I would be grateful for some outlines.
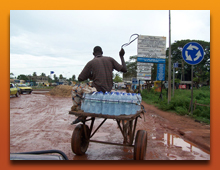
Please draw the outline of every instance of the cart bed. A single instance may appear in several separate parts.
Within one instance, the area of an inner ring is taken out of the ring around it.
[[[135,113],[137,114],[127,115],[105,115],[101,114],[91,113],[80,111],[69,111],[69,115],[70,114],[77,116],[95,117],[102,118],[112,119],[125,120],[132,120],[134,119],[142,113],[144,113],[143,110],[140,110]]]

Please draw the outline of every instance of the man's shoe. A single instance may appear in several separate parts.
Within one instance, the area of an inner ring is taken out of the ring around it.
[[[83,116],[79,116],[78,118],[71,123],[71,125],[76,124],[80,122],[84,122],[85,120]]]

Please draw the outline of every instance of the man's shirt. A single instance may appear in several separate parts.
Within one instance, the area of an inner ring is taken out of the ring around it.
[[[112,88],[113,84],[113,70],[121,71],[121,70],[123,67],[123,65],[121,65],[116,61],[113,58],[109,57],[99,56],[101,57],[97,57],[87,63],[83,70],[79,76],[78,79],[83,81],[89,79],[93,80],[93,86],[96,87],[97,91],[99,91],[106,92],[106,91],[110,92]]]

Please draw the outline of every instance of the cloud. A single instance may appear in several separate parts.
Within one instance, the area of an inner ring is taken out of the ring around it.
[[[77,77],[87,62],[93,58],[92,51],[94,46],[100,45],[103,49],[104,55],[113,57],[116,61],[121,62],[118,54],[122,44],[127,43],[131,35],[135,33],[143,35],[162,36],[168,37],[166,46],[168,47],[169,37],[169,14],[168,10],[81,10],[10,10],[10,71],[16,75],[24,73],[31,74],[35,71],[40,74],[43,72],[47,74],[53,68],[57,69],[56,74],[69,73],[68,76],[71,77],[74,73]],[[194,10],[188,11],[171,10],[171,42],[183,39],[194,39],[210,41],[210,11],[204,11]],[[128,61],[130,56],[137,54],[137,41],[125,48],[125,61]]]
[[[85,64],[82,60],[78,60],[61,57],[57,57],[41,56],[25,55],[17,54],[11,54],[10,57],[11,58],[10,63],[10,72],[15,73],[19,70],[23,70],[19,74],[14,75],[17,76],[20,74],[24,74],[27,75],[31,74],[32,75],[34,71],[35,73],[36,71],[37,75],[41,75],[41,73],[45,73],[46,75],[50,75],[50,71],[54,71],[56,75],[62,74],[66,76],[72,77],[74,70],[78,68],[82,69],[83,68]]]

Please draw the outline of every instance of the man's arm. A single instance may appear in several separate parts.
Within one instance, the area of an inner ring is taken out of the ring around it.
[[[92,76],[88,62],[87,64],[82,71],[78,77],[78,81],[83,81],[89,79],[87,78],[91,79],[92,77]]]
[[[125,73],[127,72],[127,68],[124,60],[124,56],[125,52],[123,48],[122,47],[119,53],[119,55],[121,59],[122,66],[123,66],[121,70],[119,70]]]

